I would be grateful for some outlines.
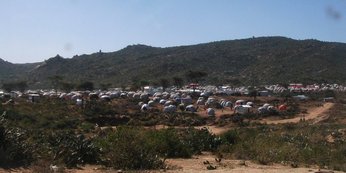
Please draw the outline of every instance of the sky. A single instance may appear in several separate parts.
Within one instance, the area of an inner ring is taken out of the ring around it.
[[[165,47],[196,44],[222,40],[230,40],[264,36],[282,36],[300,40],[307,39],[346,43],[346,0],[0,0],[0,58],[13,63],[23,63],[40,62],[58,55],[71,59],[74,55],[89,54],[100,51],[111,52],[119,50],[129,45],[142,44],[158,47]]]

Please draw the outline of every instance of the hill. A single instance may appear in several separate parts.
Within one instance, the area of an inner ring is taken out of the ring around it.
[[[40,63],[36,63],[20,64],[13,64],[4,60],[0,58],[0,79],[1,83],[8,81],[12,81],[25,80],[27,76],[25,74],[31,70]]]
[[[83,55],[75,56],[69,59],[58,56],[49,59],[43,62],[35,64],[13,64],[2,61],[0,63],[1,68],[0,75],[2,81],[6,82],[12,80],[27,80],[30,86],[37,87],[50,87],[49,77],[56,75],[63,76],[64,80],[75,83],[79,83],[85,81],[91,81],[97,84],[104,83],[110,83],[114,86],[128,85],[133,80],[145,80],[153,82],[157,82],[160,78],[165,78],[171,80],[174,75],[185,79],[185,74],[189,71],[201,71],[209,73],[202,82],[210,84],[217,84],[226,83],[234,85],[253,84],[266,84],[296,82],[311,83],[319,82],[340,83],[346,83],[346,44],[342,43],[326,42],[315,40],[298,40],[282,37],[260,37],[246,39],[214,42],[195,45],[163,48],[154,47],[143,45],[135,45],[129,46],[119,51],[107,53],[100,52],[88,55]]]

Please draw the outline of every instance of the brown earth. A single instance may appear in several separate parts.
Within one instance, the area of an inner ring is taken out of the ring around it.
[[[277,124],[292,123],[296,123],[300,122],[304,117],[306,122],[310,120],[314,124],[318,123],[326,119],[330,116],[328,112],[329,110],[333,109],[333,108],[335,104],[327,102],[322,105],[323,106],[318,106],[314,105],[314,106],[307,107],[307,112],[306,114],[302,114],[302,113],[297,116],[293,118],[287,119],[277,119],[274,117],[265,118],[261,120],[260,119],[260,123],[269,124]],[[196,128],[201,128],[206,127],[210,132],[215,134],[218,135],[223,133],[231,129],[232,129],[232,127],[224,126],[225,127],[220,127],[212,125],[208,125],[204,126],[200,126]],[[232,110],[228,109],[222,111],[220,110],[216,110],[216,115],[217,119],[221,114],[232,114],[233,112]],[[208,116],[205,113],[201,112],[199,114],[205,114],[204,116]]]
[[[167,160],[167,164],[174,170],[167,170],[167,172],[189,172],[193,173],[202,172],[210,172],[207,168],[208,165],[211,165],[217,168],[211,172],[221,172],[244,173],[274,173],[280,172],[285,173],[295,173],[316,172],[319,170],[318,167],[314,166],[307,168],[302,167],[298,168],[293,168],[288,164],[280,164],[264,165],[260,165],[251,161],[237,160],[232,160],[224,159],[220,162],[216,162],[215,156],[209,153],[204,153],[194,157],[190,159],[171,159]],[[204,164],[207,160],[210,164]],[[327,170],[323,171],[331,172]],[[337,171],[332,171],[335,173]]]
[[[301,114],[294,118],[288,119],[274,120],[269,118],[263,119],[260,121],[261,123],[272,124],[276,124],[293,123],[297,123],[304,119],[306,120],[304,121],[313,120],[313,121],[314,124],[324,120],[324,119],[328,118],[329,115],[327,113],[334,105],[334,103],[332,103],[326,102],[328,103],[324,103],[322,106],[314,107],[307,109],[307,113],[305,114],[301,113]]]
[[[316,166],[312,166],[306,167],[306,165],[298,165],[298,168],[293,168],[290,163],[282,164],[261,165],[251,161],[222,159],[219,163],[215,159],[215,155],[205,152],[200,155],[196,156],[189,159],[166,159],[167,169],[163,170],[130,171],[128,172],[152,172],[156,173],[163,172],[175,173],[173,172],[194,173],[212,172],[217,173],[225,172],[236,173],[319,173],[343,173],[338,171],[333,171],[325,169],[320,169]],[[87,165],[78,169],[68,169],[64,172],[71,173],[104,173],[102,172],[111,173],[116,173],[120,170],[109,169],[99,166],[95,165]],[[6,170],[0,169],[0,173],[29,173],[34,172],[28,169],[24,169]],[[216,168],[213,170],[208,170],[207,167],[210,166]]]

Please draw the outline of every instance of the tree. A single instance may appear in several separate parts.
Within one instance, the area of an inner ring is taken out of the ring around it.
[[[67,82],[61,82],[61,89],[66,92],[69,92],[73,90],[75,86],[75,84]]]
[[[294,95],[288,90],[284,90],[284,91],[280,93],[280,97],[284,97],[285,98],[285,102],[287,102],[289,98],[290,98]]]
[[[144,87],[149,85],[151,83],[149,81],[145,80],[140,80],[139,83],[139,85],[142,91],[144,91]]]
[[[52,85],[52,88],[56,90],[57,91],[61,85],[63,78],[64,77],[59,75],[56,75],[52,76],[48,77],[48,78],[50,81]]]
[[[207,76],[207,73],[206,72],[198,71],[190,71],[192,70],[188,71],[186,74],[186,79],[187,77],[188,81],[192,82],[197,83],[201,80],[206,76]]]
[[[80,83],[77,88],[81,90],[87,90],[92,91],[94,88],[94,83],[89,81],[85,81],[85,82]]]
[[[138,90],[140,88],[139,79],[138,77],[133,77],[131,80],[131,90]]]
[[[182,88],[182,87],[184,83],[184,82],[183,78],[179,77],[173,77],[172,80],[173,78],[173,82],[176,87],[181,88]]]
[[[104,91],[109,89],[110,88],[112,84],[110,83],[100,83],[99,85],[101,90],[105,90]]]
[[[24,92],[28,86],[27,83],[28,82],[22,81],[17,83],[16,82],[16,87],[20,92]]]
[[[141,77],[136,76],[132,78],[132,82],[131,87],[132,90],[136,90],[140,88],[143,92],[144,91],[144,87],[149,85],[150,83],[150,81],[143,79],[139,78]]]
[[[19,81],[21,82],[5,83],[4,83],[2,87],[6,92],[10,92],[14,90],[18,90],[19,91],[24,92],[25,90],[28,86],[26,82],[27,81]]]
[[[10,92],[13,91],[15,87],[13,83],[4,83],[2,86],[2,90],[3,88],[6,92]]]
[[[168,79],[162,78],[161,77],[160,82],[161,87],[162,86],[164,92],[168,86],[169,88],[170,83]]]
[[[253,97],[253,101],[255,101],[258,94],[258,92],[256,88],[252,87],[250,87],[249,90],[249,96],[252,97]]]

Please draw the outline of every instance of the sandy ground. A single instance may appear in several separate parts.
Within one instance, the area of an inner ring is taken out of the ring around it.
[[[339,171],[335,171],[324,169],[320,169],[316,166],[302,167],[304,166],[300,164],[298,168],[293,168],[288,164],[282,164],[260,165],[250,161],[236,160],[232,160],[224,159],[219,162],[215,161],[215,156],[210,153],[206,152],[201,155],[195,156],[189,159],[166,159],[167,169],[165,170],[158,170],[136,171],[128,171],[131,172],[152,172],[156,173],[163,172],[175,173],[173,172],[194,173],[212,172],[215,173],[227,172],[234,173],[333,173],[343,173]],[[68,169],[64,172],[71,173],[104,173],[102,172],[111,173],[117,173],[118,170],[102,168],[102,167],[95,165],[87,165],[78,169]],[[0,173],[30,173],[33,171],[26,169],[6,170],[0,169]],[[206,168],[210,165],[216,169],[213,170],[209,170]]]
[[[175,168],[172,170],[167,170],[167,172],[189,172],[193,173],[202,172],[221,172],[244,173],[285,173],[295,173],[316,172],[319,170],[318,167],[302,168],[304,167],[297,168],[293,168],[289,165],[278,164],[266,165],[261,165],[254,163],[250,161],[234,160],[221,160],[221,162],[215,162],[215,156],[208,153],[204,153],[201,155],[199,155],[190,159],[173,159],[167,160],[167,164],[172,168]],[[208,171],[207,166],[211,165],[217,169]],[[332,172],[329,170],[322,170],[328,172]],[[205,164],[208,160],[209,164]],[[332,171],[335,173],[338,171]]]
[[[232,160],[224,159],[219,162],[215,161],[215,156],[210,153],[206,152],[201,155],[195,156],[189,159],[166,159],[167,169],[165,170],[157,170],[135,171],[127,171],[130,172],[152,172],[157,173],[164,172],[175,173],[173,172],[194,173],[201,173],[206,172],[219,173],[223,172],[238,173],[343,173],[339,171],[335,171],[324,169],[320,169],[316,166],[303,167],[303,165],[299,165],[297,169],[290,166],[290,164],[282,164],[260,165],[256,163],[250,161],[238,160]],[[111,173],[117,173],[118,170],[103,168],[99,166],[95,165],[87,165],[78,169],[68,169],[64,172],[71,173],[104,173],[102,172]],[[0,173],[29,173],[34,172],[28,169],[24,169],[6,170],[0,169]],[[213,170],[209,170],[206,168],[210,165],[216,169]]]

